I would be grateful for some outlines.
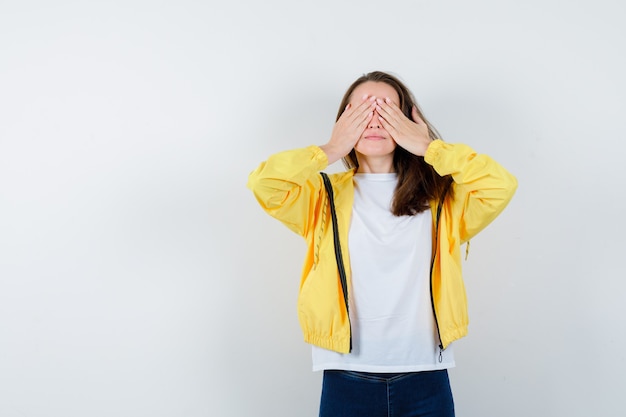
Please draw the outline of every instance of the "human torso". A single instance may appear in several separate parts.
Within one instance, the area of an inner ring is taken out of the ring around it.
[[[448,368],[454,365],[453,353],[450,348],[441,353],[433,313],[430,291],[430,264],[432,241],[432,216],[429,210],[413,216],[394,216],[390,209],[397,180],[395,174],[355,174],[354,179],[354,201],[348,239],[352,276],[349,301],[353,348],[350,354],[342,354],[313,346],[313,369],[342,369],[373,372],[407,372]]]

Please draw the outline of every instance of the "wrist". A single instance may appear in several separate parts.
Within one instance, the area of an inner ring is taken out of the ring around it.
[[[329,165],[339,160],[345,156],[345,154],[340,151],[337,150],[333,145],[329,144],[327,144],[319,146],[322,151],[326,154],[328,161]]]

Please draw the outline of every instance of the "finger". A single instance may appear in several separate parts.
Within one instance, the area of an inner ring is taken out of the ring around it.
[[[371,98],[366,98],[363,102],[359,104],[359,106],[355,108],[350,117],[350,120],[354,123],[360,124],[363,120],[369,118],[370,114],[375,108],[376,104],[375,99]]]
[[[391,99],[387,97],[385,100],[386,106],[386,108],[391,115],[392,113],[394,117],[399,120],[403,120],[408,119],[404,114],[402,110],[399,106],[394,103],[393,103]]]
[[[362,106],[366,104],[368,96],[366,94],[364,97],[363,95],[361,102],[356,105],[356,108],[352,103],[348,103],[344,109],[344,110],[341,115],[340,118],[346,119],[350,119],[354,117],[354,115],[359,113],[359,109],[363,107]]]
[[[366,113],[365,117],[357,123],[356,128],[356,129],[359,133],[359,136],[366,128],[374,116],[374,111],[369,111],[371,112]]]
[[[355,111],[359,109],[367,108],[374,99],[372,96],[365,94],[367,95],[362,96],[360,101],[356,107],[355,106]]]
[[[393,124],[389,122],[386,118],[380,115],[376,116],[378,121],[380,122],[383,128],[384,129],[391,135],[392,139],[396,140],[395,139],[395,135],[396,136],[398,131],[394,126]]]
[[[340,117],[342,117],[347,120],[351,120],[363,111],[363,109],[367,108],[368,104],[367,100],[368,96],[364,96],[360,103],[348,103],[344,111]]]
[[[380,99],[376,101],[378,105],[377,108],[382,116],[384,116],[389,123],[396,123],[402,120],[403,116],[404,116],[400,109],[396,106],[393,103],[388,97],[384,100]]]

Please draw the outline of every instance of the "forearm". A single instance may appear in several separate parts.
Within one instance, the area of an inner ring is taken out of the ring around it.
[[[452,144],[446,143],[440,140],[436,140],[431,143],[426,152],[425,157],[425,161],[434,167],[438,174],[442,176],[449,175],[453,177],[455,183],[467,185],[473,189],[501,187],[514,191],[517,182],[514,176],[498,163],[487,155],[478,153],[468,146],[463,144]]]
[[[273,155],[259,165],[255,170],[250,173],[247,186],[253,191],[266,188],[269,190],[284,191],[303,184],[308,179],[323,169],[328,165],[328,158],[326,154],[320,147],[314,146],[281,152]]]
[[[467,145],[459,144],[449,144],[438,140],[431,143],[425,155],[425,161],[433,166],[440,175],[451,175],[454,181],[454,194],[453,209],[458,213],[459,219],[463,219],[463,226],[460,231],[464,241],[476,234],[497,217],[510,201],[517,187],[517,179],[501,165],[487,155],[477,153]]]
[[[321,177],[318,172],[328,166],[328,160],[326,154],[317,146],[310,147],[282,152],[271,156],[249,175],[247,186],[251,189],[260,205],[267,213],[283,222],[291,229],[298,233],[303,234],[306,229],[306,218],[312,206],[312,202],[321,188]]]

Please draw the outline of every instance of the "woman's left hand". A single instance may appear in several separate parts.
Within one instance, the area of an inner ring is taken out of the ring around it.
[[[389,98],[384,99],[377,99],[377,107],[378,117],[384,128],[392,137],[397,144],[411,153],[420,156],[424,156],[425,152],[432,140],[429,135],[427,125],[419,116],[414,105],[412,109],[412,114],[413,120],[411,120],[404,115],[398,106],[393,103]]]

